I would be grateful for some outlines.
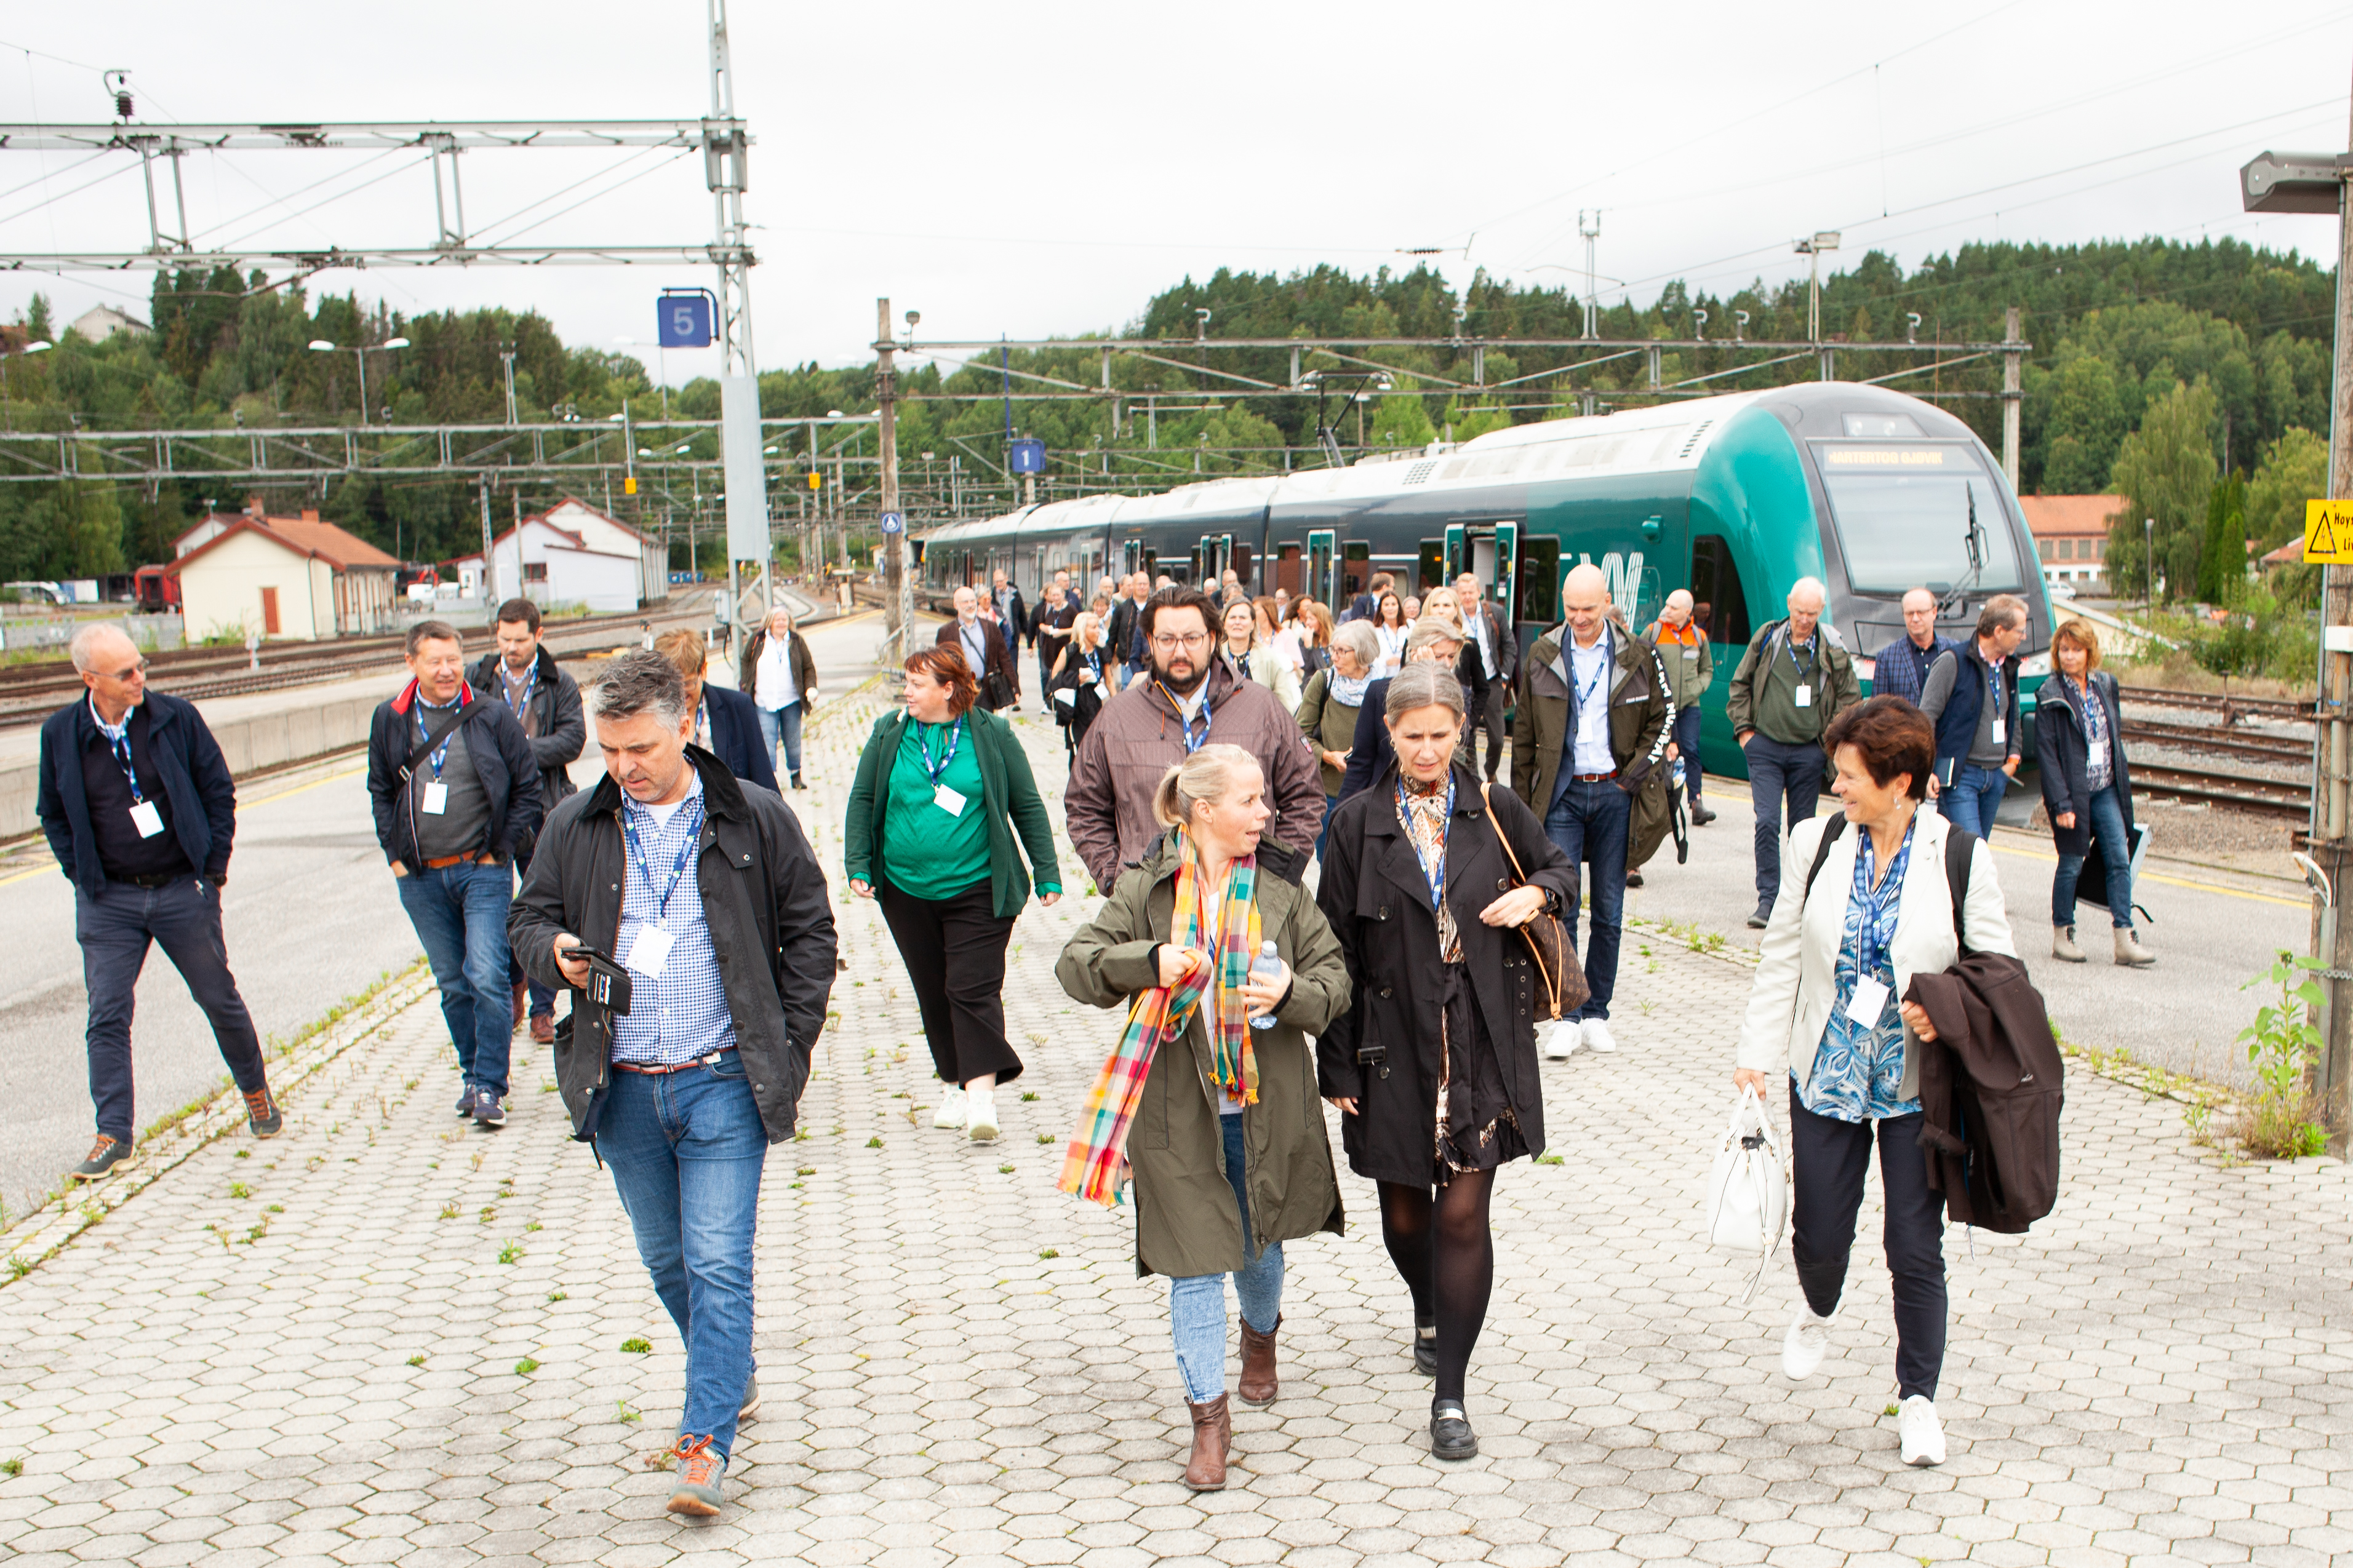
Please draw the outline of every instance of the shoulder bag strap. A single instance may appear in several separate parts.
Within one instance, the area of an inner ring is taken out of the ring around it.
[[[1491,826],[1513,868],[1516,886],[1526,886],[1526,879],[1507,837],[1504,833],[1492,805],[1492,784],[1482,784],[1481,795]]]
[[[461,706],[457,715],[436,731],[430,732],[407,756],[397,770],[404,784],[411,777],[416,768],[454,731],[487,707],[488,699],[479,698],[474,701]]]
[[[1827,858],[1832,846],[1842,835],[1847,825],[1847,819],[1842,812],[1838,812],[1830,818],[1820,837],[1814,858],[1806,878],[1800,905],[1810,896],[1810,890]]]

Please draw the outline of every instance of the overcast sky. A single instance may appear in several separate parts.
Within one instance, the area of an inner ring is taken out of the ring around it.
[[[1412,266],[1417,247],[1459,285],[1477,268],[1535,284],[1582,279],[1579,209],[1599,209],[1602,291],[1648,300],[1668,278],[1715,290],[1803,273],[1791,237],[1839,228],[1848,262],[1877,246],[1905,266],[1972,240],[2221,236],[2329,254],[2333,220],[2242,215],[2234,172],[2258,150],[2346,146],[2353,12],[2307,0],[2237,6],[2000,0],[1918,8],[1831,0],[1778,12],[1711,1],[1682,6],[1229,4],[1131,9],[1097,4],[789,5],[738,4],[733,24],[738,109],[752,127],[755,350],[762,368],[864,359],[878,295],[922,311],[925,339],[1044,336],[1116,328],[1187,272]],[[129,69],[142,122],[692,117],[708,112],[704,0],[574,0],[561,6],[409,0],[401,6],[247,0],[229,14],[151,0],[9,7],[0,25],[0,120],[90,122],[111,118],[97,71]],[[429,245],[434,233],[432,175],[418,154],[197,154],[186,163],[190,223],[199,245]],[[465,207],[470,230],[543,242],[703,243],[712,231],[699,156],[468,153]],[[709,267],[333,272],[310,285],[409,310],[489,304],[537,308],[576,344],[650,338],[659,288],[712,283]],[[0,150],[0,251],[145,247],[146,202],[132,159]],[[0,317],[47,291],[67,319],[100,300],[146,313],[144,275],[0,273]],[[641,355],[675,383],[714,369],[715,351],[656,354]]]

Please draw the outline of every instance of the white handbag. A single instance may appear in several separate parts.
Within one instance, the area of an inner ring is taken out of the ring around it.
[[[1788,1184],[1781,1148],[1757,1090],[1744,1087],[1736,1098],[1710,1174],[1706,1201],[1707,1237],[1711,1247],[1757,1258],[1757,1268],[1740,1300],[1744,1307],[1752,1299],[1787,1230],[1789,1208]]]

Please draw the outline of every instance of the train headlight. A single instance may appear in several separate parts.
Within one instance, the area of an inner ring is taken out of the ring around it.
[[[2020,668],[2021,679],[2045,678],[2052,672],[2053,666],[2051,653],[2046,650],[2029,657],[2022,660]]]

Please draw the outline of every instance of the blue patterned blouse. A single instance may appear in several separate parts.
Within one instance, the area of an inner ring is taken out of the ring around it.
[[[1904,1069],[1904,1030],[1897,1009],[1891,947],[1917,816],[1876,889],[1872,884],[1873,848],[1868,829],[1858,827],[1857,857],[1835,973],[1835,1002],[1808,1080],[1797,1089],[1801,1101],[1813,1113],[1852,1123],[1919,1113],[1919,1100],[1899,1099]],[[1848,1009],[1868,954],[1869,968],[1889,990],[1876,1024],[1865,1026],[1850,1017]]]

